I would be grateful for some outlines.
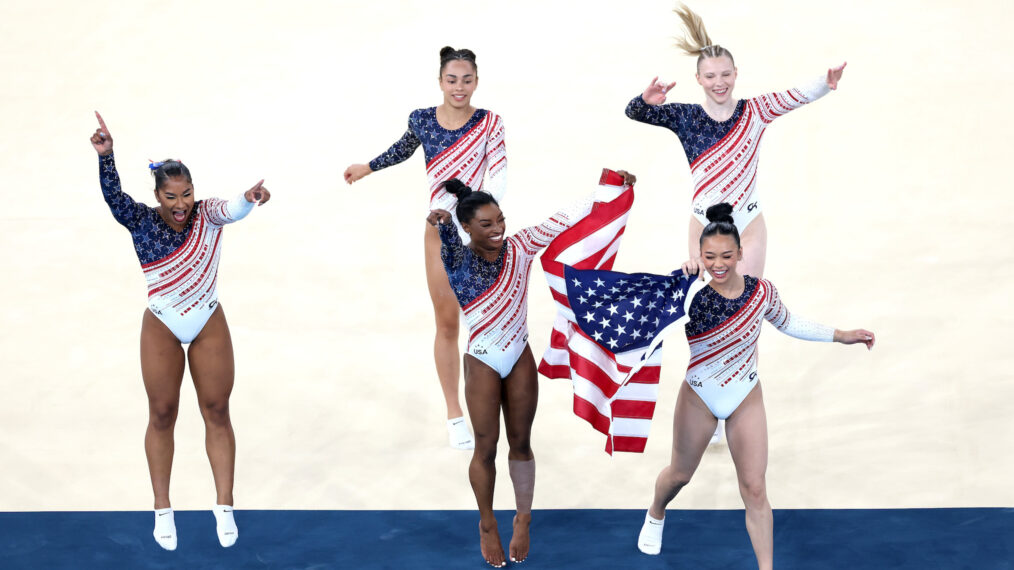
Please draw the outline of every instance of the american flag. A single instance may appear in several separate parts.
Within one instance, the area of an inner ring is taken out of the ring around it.
[[[574,412],[608,437],[605,449],[610,455],[614,451],[643,452],[656,402],[661,363],[661,340],[684,322],[689,300],[703,284],[676,271],[669,277],[642,273],[628,274],[610,271],[633,199],[633,187],[623,186],[613,201],[596,203],[591,213],[555,239],[541,258],[558,310],[549,345],[538,371],[549,378],[570,378],[574,389]],[[623,178],[607,170],[599,184],[621,186]]]

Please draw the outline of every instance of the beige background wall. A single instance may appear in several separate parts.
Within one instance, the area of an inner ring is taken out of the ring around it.
[[[136,351],[146,289],[127,234],[110,216],[98,188],[95,156],[87,141],[98,108],[115,136],[118,164],[127,192],[151,203],[147,158],[180,157],[191,167],[199,196],[231,196],[264,177],[275,199],[227,232],[219,287],[237,351],[237,380],[232,406],[238,441],[237,505],[242,508],[475,508],[465,473],[468,454],[446,448],[442,405],[430,356],[431,310],[424,283],[421,240],[427,200],[422,154],[349,188],[339,178],[346,164],[370,160],[400,136],[411,109],[438,104],[437,52],[445,43],[478,52],[481,82],[473,103],[499,112],[507,121],[509,157],[508,224],[518,230],[592,190],[601,166],[631,169],[642,180],[617,269],[667,272],[684,259],[689,173],[678,142],[670,132],[626,120],[623,106],[656,75],[679,82],[670,99],[700,102],[692,61],[670,47],[678,26],[669,1],[572,2],[85,2],[13,0],[0,4],[0,131],[0,287],[7,302],[0,315],[0,510],[145,509],[151,498],[142,446],[146,407]],[[770,2],[695,2],[714,38],[737,57],[739,97],[793,86],[846,59],[849,63],[838,92],[777,122],[765,137],[760,183],[770,235],[767,272],[793,310],[839,327],[868,327],[879,335],[876,350],[802,343],[769,330],[762,340],[762,369],[771,435],[769,493],[776,508],[1013,506],[1014,387],[1011,382],[1012,200],[1005,167],[1011,156],[1012,10],[1006,2]],[[668,458],[672,405],[686,360],[686,345],[678,338],[668,343],[660,404],[646,454],[605,456],[602,437],[571,414],[569,384],[544,380],[533,440],[539,463],[538,507],[644,507],[655,475]],[[204,508],[214,496],[193,389],[184,383],[172,494],[176,508]],[[676,507],[733,508],[741,505],[725,447],[711,450]],[[537,355],[545,347],[554,310],[540,269],[533,271],[530,340]],[[496,507],[512,506],[505,468]]]

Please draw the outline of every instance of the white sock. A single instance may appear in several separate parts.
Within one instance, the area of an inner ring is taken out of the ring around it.
[[[474,441],[463,416],[447,420],[447,426],[449,437],[449,442],[450,446],[456,449],[469,450],[474,448]]]
[[[154,514],[155,521],[153,535],[158,544],[163,548],[170,551],[176,550],[177,544],[177,537],[174,519],[174,513],[172,508],[155,509]]]
[[[212,510],[216,520],[216,529],[221,546],[226,548],[232,546],[238,538],[238,529],[234,519],[233,508],[231,505],[215,505]]]
[[[724,432],[725,420],[719,420],[714,433],[708,445],[714,445],[720,443],[722,440]]]
[[[664,519],[656,519],[646,512],[645,521],[640,532],[638,540],[638,547],[641,552],[651,555],[656,555],[660,553],[664,523]]]

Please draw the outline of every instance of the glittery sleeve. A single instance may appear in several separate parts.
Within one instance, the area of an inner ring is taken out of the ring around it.
[[[114,154],[99,157],[99,172],[101,189],[105,200],[117,222],[132,231],[136,228],[143,214],[148,209],[145,205],[136,203],[131,197],[122,191],[120,179],[115,165]]]
[[[436,225],[437,227],[442,244],[441,249],[441,256],[445,269],[450,272],[455,270],[461,266],[464,262],[464,246],[459,235],[455,224],[449,222]]]
[[[633,120],[651,125],[666,127],[679,135],[678,129],[679,109],[681,104],[677,103],[671,103],[659,105],[648,105],[640,94],[630,101],[626,109],[626,115]]]
[[[416,149],[420,146],[421,142],[414,132],[413,126],[417,118],[415,113],[410,115],[408,122],[408,128],[402,137],[396,142],[385,152],[374,159],[369,163],[371,170],[376,171],[403,162],[413,155]]]
[[[817,100],[830,92],[826,79],[826,75],[822,75],[795,88],[784,91],[766,94],[754,98],[749,101],[759,113],[760,118],[767,123],[799,107]]]
[[[502,199],[506,191],[507,175],[507,160],[505,142],[505,133],[502,119],[497,116],[495,126],[487,139],[486,147],[487,177],[486,189],[494,198],[499,203]]]
[[[792,315],[781,300],[777,290],[771,282],[765,279],[760,284],[768,289],[768,304],[764,317],[781,332],[798,339],[822,342],[832,342],[834,338],[834,328],[804,318],[797,315]]]
[[[540,224],[524,229],[517,234],[521,241],[530,251],[534,252],[546,247],[561,233],[576,223],[590,213],[594,200],[594,196],[589,196],[565,209],[562,209]]]
[[[246,200],[245,192],[228,201],[217,198],[211,198],[204,200],[204,206],[209,222],[213,225],[220,226],[238,221],[247,216],[252,210],[255,204]]]

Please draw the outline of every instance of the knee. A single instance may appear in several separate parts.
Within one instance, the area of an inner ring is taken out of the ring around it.
[[[473,455],[473,460],[485,464],[492,465],[495,461],[497,450],[497,437],[482,437],[478,432],[475,436],[475,445]]]
[[[438,313],[436,316],[436,336],[440,339],[449,340],[457,343],[459,332],[459,323],[458,314],[454,312],[453,316],[449,316]]]
[[[690,483],[693,473],[691,472],[685,472],[673,469],[668,473],[666,475],[666,482],[669,487],[678,491]]]
[[[170,430],[174,427],[178,412],[178,402],[173,401],[171,402],[150,402],[149,407],[149,426],[154,429],[159,431]]]
[[[226,398],[221,400],[212,400],[201,403],[202,415],[206,423],[216,426],[224,426],[229,425],[230,421],[229,410],[229,404]]]
[[[529,437],[508,437],[509,451],[510,459],[525,461],[532,459],[532,452]]]
[[[740,489],[742,498],[747,506],[756,506],[761,505],[766,502],[766,483],[762,476],[757,478],[747,478],[740,481]]]

